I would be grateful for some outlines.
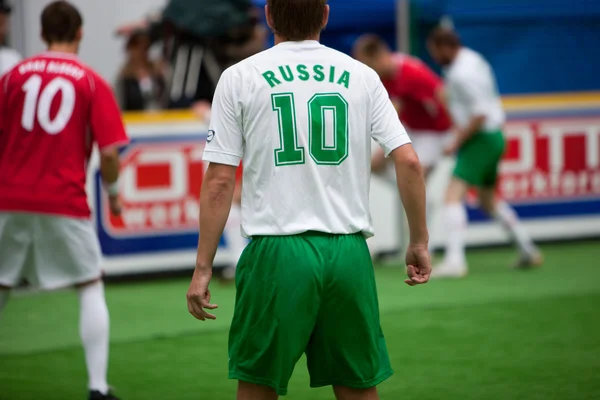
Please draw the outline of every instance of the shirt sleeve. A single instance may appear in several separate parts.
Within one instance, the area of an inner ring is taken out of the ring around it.
[[[232,70],[228,69],[222,75],[216,89],[213,100],[211,114],[211,119],[207,141],[203,156],[204,161],[234,166],[238,166],[243,156],[243,146],[244,144],[242,126],[242,111],[240,102],[236,93],[235,83],[232,78]]]
[[[411,141],[405,129],[400,122],[398,115],[382,83],[377,75],[373,71],[369,71],[372,73],[367,76],[367,83],[371,85],[368,88],[371,98],[372,105],[371,126],[371,137],[384,149],[386,157],[395,149],[411,142]]]
[[[90,116],[90,125],[93,136],[101,151],[116,146],[121,146],[127,144],[129,140],[126,134],[120,111],[114,96],[107,82],[98,76],[94,76],[90,83],[93,91]]]

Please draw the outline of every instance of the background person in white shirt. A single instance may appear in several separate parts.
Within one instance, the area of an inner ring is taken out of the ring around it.
[[[7,39],[10,29],[10,21],[11,7],[3,0],[0,3],[0,76],[11,70],[15,66],[22,60],[21,55],[15,50],[7,46]]]
[[[449,108],[455,124],[455,139],[446,150],[447,155],[457,153],[457,160],[452,180],[447,190],[445,212],[447,241],[445,258],[442,264],[435,269],[432,276],[443,277],[461,277],[467,274],[467,265],[465,254],[464,234],[467,226],[467,215],[463,204],[468,188],[473,187],[478,190],[480,207],[489,215],[499,221],[510,234],[520,251],[520,257],[516,266],[523,268],[541,265],[542,256],[522,226],[513,208],[503,200],[497,198],[495,191],[499,164],[505,149],[505,141],[502,130],[505,120],[505,116],[493,71],[488,62],[478,53],[462,46],[459,37],[453,30],[443,27],[438,27],[430,34],[427,45],[432,58],[445,69],[446,90]]]

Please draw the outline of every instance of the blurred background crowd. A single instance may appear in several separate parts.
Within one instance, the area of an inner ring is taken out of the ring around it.
[[[600,88],[600,79],[594,70],[600,56],[595,50],[600,12],[598,2],[581,0],[573,3],[533,0],[525,2],[514,0],[494,0],[483,3],[471,0],[387,0],[365,1],[361,0],[333,1],[331,21],[323,36],[323,43],[349,54],[356,37],[367,32],[379,34],[394,48],[416,55],[433,66],[425,47],[426,34],[444,17],[450,16],[464,42],[488,58],[497,73],[500,91],[504,94],[590,90]],[[124,111],[136,111],[195,107],[202,113],[206,112],[221,72],[230,65],[266,48],[272,39],[264,23],[263,0],[137,0],[121,6],[115,0],[101,3],[76,1],[86,15],[94,15],[94,21],[87,18],[86,27],[94,32],[81,50],[83,58],[92,60],[90,64],[104,73],[106,79],[113,82]],[[0,9],[0,40],[16,50],[3,49],[0,67],[5,70],[14,62],[17,51],[27,57],[39,49],[38,32],[27,28],[45,1],[25,0],[12,4],[12,12],[18,20],[10,41],[8,24],[11,8],[5,0]],[[122,53],[119,57],[113,57],[117,45]],[[121,65],[106,66],[116,60],[123,60]],[[104,32],[97,32],[95,24],[102,24]]]

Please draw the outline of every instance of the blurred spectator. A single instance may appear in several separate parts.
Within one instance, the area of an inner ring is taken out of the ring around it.
[[[163,41],[165,59],[169,61],[170,71],[167,83],[168,104],[170,108],[185,108],[193,106],[195,110],[206,110],[212,100],[213,94],[222,71],[229,66],[264,49],[266,37],[266,30],[259,22],[257,12],[249,0],[197,0],[193,2],[186,0],[171,0],[158,18],[125,25],[116,30],[118,34],[127,35],[141,27],[148,27],[152,41]]]
[[[7,39],[10,29],[10,21],[11,7],[4,0],[0,0],[0,75],[2,75],[10,70],[21,61],[22,57],[17,51],[7,46]]]
[[[139,30],[130,35],[126,45],[127,56],[127,60],[120,72],[117,84],[117,91],[121,106],[124,111],[138,111],[160,109],[162,105],[161,99],[165,91],[165,81],[162,66],[157,63],[152,61],[149,56],[150,38],[146,32]]]

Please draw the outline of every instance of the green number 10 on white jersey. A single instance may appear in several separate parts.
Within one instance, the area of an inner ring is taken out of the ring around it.
[[[320,93],[314,95],[308,102],[308,121],[309,153],[312,159],[319,165],[339,165],[348,157],[348,104],[340,93]],[[305,149],[299,145],[295,104],[293,93],[280,93],[272,95],[272,102],[273,110],[278,113],[278,124],[280,140],[280,147],[275,150],[275,162],[276,166],[303,164],[305,160]],[[327,138],[328,122],[330,122],[332,134],[328,144]],[[328,113],[331,118],[326,118]]]

